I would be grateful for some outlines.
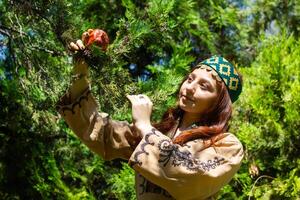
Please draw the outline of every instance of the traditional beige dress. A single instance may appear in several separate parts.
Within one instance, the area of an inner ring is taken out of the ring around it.
[[[75,101],[70,102],[68,92],[61,98],[57,105],[58,110],[69,126],[85,145],[106,160],[121,158],[129,161],[130,166],[136,171],[136,189],[137,199],[142,200],[168,200],[172,199],[185,200],[193,200],[212,199],[219,190],[230,181],[239,168],[243,157],[243,147],[239,140],[231,133],[225,133],[221,135],[213,145],[207,145],[208,141],[198,139],[188,142],[182,146],[177,144],[173,144],[171,138],[154,129],[143,137],[137,144],[132,143],[129,138],[136,138],[133,129],[128,122],[111,120],[107,114],[98,112],[98,105],[88,87]]]

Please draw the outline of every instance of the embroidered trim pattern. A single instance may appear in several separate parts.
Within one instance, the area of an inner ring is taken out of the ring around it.
[[[157,131],[153,128],[150,133],[146,134],[145,138],[145,142],[141,145],[141,151],[136,152],[134,156],[134,161],[129,164],[132,166],[136,164],[141,165],[142,165],[142,162],[138,160],[140,159],[138,157],[143,154],[150,155],[148,154],[150,153],[146,152],[145,148],[148,144],[149,145],[153,146],[154,144],[154,142],[150,142],[149,139],[150,136],[155,135],[158,137],[160,136],[154,131]]]
[[[210,160],[204,161],[199,160],[201,159],[193,158],[193,157],[191,152],[187,151],[182,151],[178,148],[181,146],[177,144],[173,144],[170,139],[162,139],[158,144],[158,148],[160,152],[159,154],[160,158],[158,162],[163,164],[164,168],[169,162],[173,167],[180,166],[186,167],[188,170],[195,171],[202,170],[207,172],[221,165],[225,160],[224,158],[213,157],[215,158]],[[145,137],[145,142],[141,144],[141,150],[136,152],[134,156],[134,160],[135,161],[131,162],[132,167],[135,164],[142,165],[142,163],[139,159],[139,156],[143,154],[149,155],[149,152],[146,152],[145,147],[148,145],[154,146],[154,142],[149,142],[149,138],[154,135],[158,137],[160,135],[156,133],[156,129],[152,129],[152,132],[148,133]]]
[[[90,88],[86,88],[88,89],[77,99],[71,104],[69,105],[63,105],[62,101],[58,102],[57,106],[56,104],[56,109],[60,111],[65,115],[65,111],[67,111],[67,110],[72,112],[72,114],[76,114],[75,113],[74,109],[76,105],[79,105],[80,109],[81,107],[81,101],[85,100],[88,101],[88,97],[91,92]],[[64,98],[63,96],[62,98]]]
[[[175,144],[176,145],[172,144],[170,140],[164,139],[159,142],[158,147],[160,151],[160,158],[159,163],[163,163],[163,166],[165,166],[169,163],[169,161],[172,166],[183,166],[192,171],[202,170],[205,171],[211,171],[209,170],[214,169],[218,166],[222,164],[222,162],[226,159],[216,157],[212,160],[208,160],[205,162],[198,159],[193,158],[191,153],[188,151],[180,151],[179,149],[179,145]]]
[[[213,76],[217,81],[222,82],[222,80],[218,74],[215,70],[212,70],[212,68],[204,64],[198,64],[197,66],[201,68],[199,69],[206,69],[206,71],[211,72]]]

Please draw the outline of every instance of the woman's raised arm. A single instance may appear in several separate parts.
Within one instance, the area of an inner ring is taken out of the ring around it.
[[[73,72],[73,80],[69,89],[60,99],[57,104],[57,109],[68,125],[73,131],[87,147],[102,157],[106,160],[110,160],[116,158],[128,159],[133,151],[140,137],[135,136],[129,123],[125,121],[116,121],[109,118],[108,114],[98,112],[98,104],[91,92],[88,78],[89,72],[88,66],[84,59],[76,56]],[[77,43],[70,43],[70,49],[73,51],[81,51],[85,48],[82,40],[77,40]]]

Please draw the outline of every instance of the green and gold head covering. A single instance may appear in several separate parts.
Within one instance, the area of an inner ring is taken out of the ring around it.
[[[225,84],[227,88],[232,102],[235,102],[240,94],[242,90],[242,85],[241,80],[236,70],[233,65],[224,58],[220,56],[215,55],[201,62],[200,65],[202,64],[206,65],[210,67],[215,71],[216,71]]]

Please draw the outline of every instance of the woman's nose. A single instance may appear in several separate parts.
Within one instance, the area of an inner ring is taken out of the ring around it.
[[[187,85],[186,89],[187,93],[192,94],[195,92],[195,84],[193,83],[189,83],[191,84]]]

